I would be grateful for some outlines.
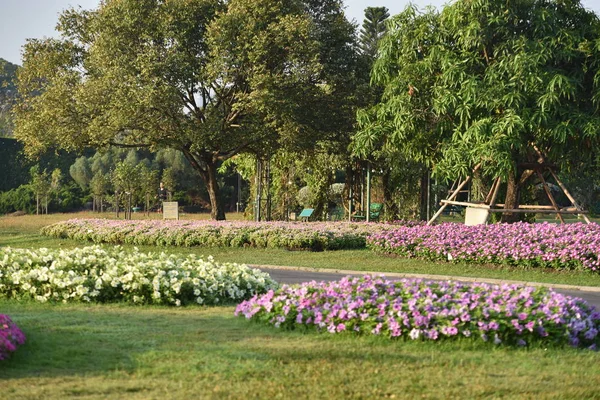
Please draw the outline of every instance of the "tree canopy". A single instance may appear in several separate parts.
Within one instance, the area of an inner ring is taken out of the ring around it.
[[[567,167],[577,160],[593,158],[600,134],[600,68],[600,22],[594,13],[586,10],[577,0],[514,0],[503,2],[492,0],[458,0],[439,12],[431,7],[420,13],[413,5],[388,21],[388,35],[380,42],[380,54],[372,73],[373,82],[385,87],[382,102],[359,114],[360,131],[354,139],[358,153],[367,154],[377,147],[399,150],[411,158],[427,162],[439,176],[454,178],[470,174],[476,164],[481,163],[484,173],[495,176],[503,176],[517,193],[507,197],[506,207],[518,205],[518,189],[532,172],[522,165],[543,159]]]
[[[351,40],[351,28],[347,37],[329,34],[344,24],[330,24],[332,19],[343,17],[340,1],[262,0],[170,0],[106,0],[95,10],[68,9],[61,16],[58,26],[62,39],[31,40],[25,47],[23,68],[18,83],[21,96],[16,112],[16,137],[23,141],[29,154],[39,153],[54,143],[68,149],[114,146],[179,149],[201,175],[208,189],[214,219],[224,219],[216,173],[219,163],[243,151],[262,152],[279,144],[282,138],[294,139],[306,134],[315,136],[316,124],[337,84],[328,73],[327,58],[346,51]],[[323,41],[334,36],[336,41]]]
[[[386,29],[385,22],[390,16],[389,11],[386,7],[368,7],[364,10],[365,16],[360,33],[360,47],[362,54],[372,59],[375,59],[379,42],[385,33]]]

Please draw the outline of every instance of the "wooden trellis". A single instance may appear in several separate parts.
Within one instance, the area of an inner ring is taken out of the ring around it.
[[[482,209],[487,211],[486,220],[490,213],[496,212],[503,213],[533,213],[556,214],[562,223],[564,223],[563,214],[574,214],[581,215],[587,223],[591,223],[588,217],[588,212],[582,209],[555,173],[552,165],[541,163],[533,163],[526,166],[535,171],[552,205],[520,205],[515,209],[505,209],[503,204],[496,203],[496,199],[498,194],[501,183],[500,177],[496,179],[493,184],[483,203],[457,201],[456,197],[472,178],[470,175],[456,186],[447,199],[441,201],[441,207],[428,222],[427,225],[431,225],[442,213],[448,205],[456,205],[468,207],[476,209]],[[558,185],[572,204],[572,206],[562,208],[558,206],[548,184],[543,176],[543,171],[548,171],[556,181]],[[474,174],[480,167],[480,163],[474,167]]]

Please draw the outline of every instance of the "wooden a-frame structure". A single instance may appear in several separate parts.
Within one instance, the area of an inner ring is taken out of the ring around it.
[[[527,168],[534,170],[540,180],[543,187],[552,205],[520,205],[515,209],[505,209],[503,204],[496,203],[496,199],[498,194],[501,183],[500,177],[496,178],[492,186],[483,203],[458,201],[455,199],[461,191],[470,181],[472,177],[468,176],[452,191],[446,200],[441,200],[441,207],[426,224],[431,225],[442,213],[448,205],[456,205],[463,206],[474,209],[479,209],[486,213],[485,217],[486,221],[490,213],[494,212],[507,213],[533,213],[556,214],[562,223],[564,223],[563,214],[574,214],[581,215],[587,223],[590,223],[587,212],[582,209],[555,173],[553,164],[539,163],[531,163],[527,164]],[[555,200],[550,188],[543,176],[544,171],[549,172],[572,204],[570,207],[559,207]],[[474,173],[480,168],[481,164],[477,164],[474,168]]]

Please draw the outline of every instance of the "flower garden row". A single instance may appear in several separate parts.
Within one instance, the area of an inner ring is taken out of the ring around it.
[[[368,236],[367,246],[375,251],[388,254],[394,254],[406,257],[417,257],[426,259],[500,264],[516,266],[582,270],[600,272],[600,224],[588,224],[578,223],[557,225],[546,223],[534,224],[524,223],[469,226],[461,224],[447,223],[433,226],[397,227],[392,230],[381,231]]]
[[[245,221],[165,221],[155,220],[133,221],[94,219],[72,219],[42,228],[42,234],[49,236],[101,243],[144,245],[171,246],[239,247],[278,248],[318,250],[332,250],[365,248],[367,235],[383,230],[393,229],[395,225],[338,222],[330,223],[249,222]]]
[[[106,248],[92,246],[72,250],[24,249],[0,248],[0,296],[6,298],[30,298],[40,301],[128,302],[147,304],[166,304],[179,305],[192,303],[205,304],[214,304],[226,302],[238,302],[257,293],[263,293],[278,286],[267,273],[234,263],[218,264],[210,257],[205,261],[193,255],[184,256],[161,253],[144,253],[137,250],[125,251],[121,247]]]
[[[445,282],[426,282],[418,280],[387,281],[380,277],[365,276],[361,278],[348,277],[336,282],[307,283],[300,286],[283,286],[277,291],[273,290],[243,302],[236,309],[236,315],[284,328],[311,327],[334,334],[345,332],[372,335],[383,335],[393,338],[436,341],[464,337],[501,344],[524,346],[536,343],[560,345],[564,344],[595,349],[600,345],[600,312],[582,300],[565,296],[544,288],[536,288],[513,285],[494,286],[480,283],[468,284]]]
[[[9,316],[0,313],[0,360],[6,359],[9,355],[17,349],[17,346],[22,345],[25,341],[25,336],[15,323],[13,323]]]

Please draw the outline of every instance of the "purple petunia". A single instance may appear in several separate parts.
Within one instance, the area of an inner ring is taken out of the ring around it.
[[[262,296],[257,296],[238,305],[235,315],[243,315],[247,318],[271,321],[274,325],[292,329],[300,323],[333,333],[346,331],[400,338],[434,340],[448,339],[459,336],[477,338],[494,343],[520,346],[536,342],[567,343],[583,347],[589,347],[600,343],[600,313],[591,305],[580,299],[563,295],[546,288],[536,288],[517,285],[492,285],[480,283],[436,282],[408,279],[389,281],[382,277],[365,276],[361,277],[348,277],[336,282],[312,282],[297,286],[283,286],[273,294],[272,310],[262,305]],[[284,317],[278,314],[284,305],[290,309]],[[256,307],[260,307],[260,312],[255,312]]]

